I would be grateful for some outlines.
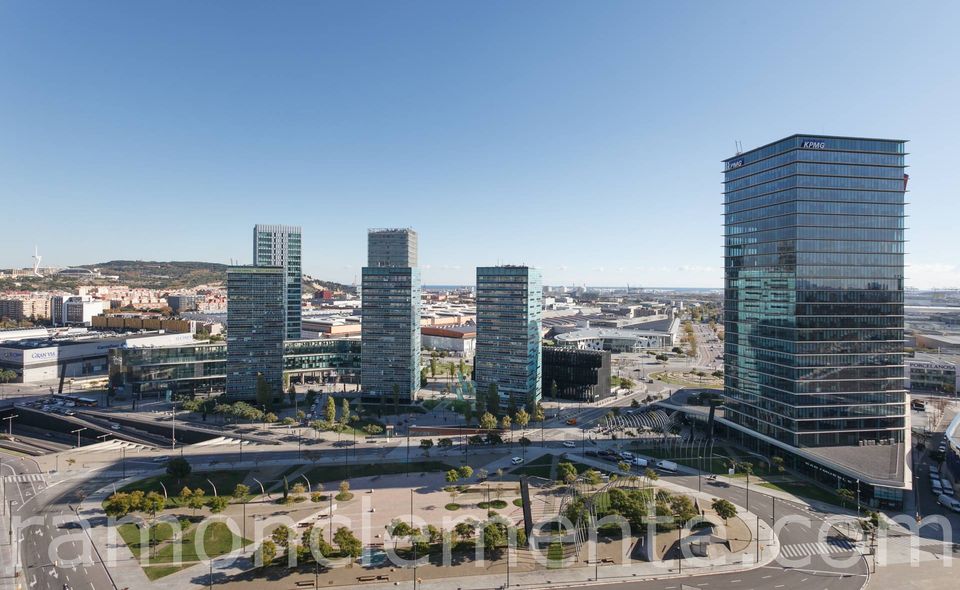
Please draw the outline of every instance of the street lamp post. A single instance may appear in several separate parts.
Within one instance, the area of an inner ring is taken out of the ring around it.
[[[302,473],[301,476],[307,483],[308,493],[312,493],[312,486],[310,481],[307,477],[306,473]]]
[[[857,517],[860,518],[860,508],[861,496],[860,481],[858,478],[856,481],[857,503]]]
[[[171,443],[171,450],[176,450],[176,402],[173,402],[172,415]]]
[[[703,458],[702,456],[698,456],[698,492],[702,492],[702,484],[701,484],[703,464],[702,460]]]
[[[81,444],[80,434],[83,430],[84,431],[88,429],[84,427],[71,431],[71,434],[76,434],[77,436],[77,448],[80,448]]]
[[[760,559],[760,519],[759,514],[756,517],[757,532],[756,537],[756,559],[755,563],[759,563]]]
[[[678,564],[678,574],[682,574],[682,559],[683,555],[682,546],[682,523],[678,525],[678,558],[677,556]],[[679,514],[674,516],[679,520],[680,520]]]
[[[8,435],[12,437],[12,420],[19,417],[19,415],[12,415],[4,418],[4,420],[8,420]]]

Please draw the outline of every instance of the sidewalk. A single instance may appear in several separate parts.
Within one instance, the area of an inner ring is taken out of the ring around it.
[[[197,564],[153,582],[147,578],[138,560],[118,535],[114,543],[109,542],[108,529],[103,524],[102,501],[117,487],[147,476],[150,472],[141,472],[101,488],[86,498],[79,508],[79,516],[97,524],[88,531],[103,559],[114,564],[109,568],[118,588],[148,589],[166,587],[200,589],[206,587],[210,570],[209,562]],[[592,581],[598,570],[602,581],[626,580],[640,578],[661,578],[679,575],[674,562],[638,562],[627,565],[609,565],[597,567],[580,563],[558,569],[541,569],[526,572],[514,571],[510,573],[510,584],[520,586],[544,586],[582,585]],[[683,576],[739,571],[762,566],[772,562],[779,553],[779,543],[768,526],[761,521],[757,530],[757,517],[738,506],[738,512],[750,532],[751,539],[760,538],[761,560],[755,563],[755,551],[748,550],[737,554],[733,563],[722,565],[699,563],[694,559],[684,559]],[[472,575],[424,580],[425,587],[441,590],[497,588],[505,582],[505,566],[503,573]],[[249,559],[235,559],[242,550],[213,559],[213,574],[220,584],[226,576],[231,577],[249,568]],[[389,583],[364,585],[379,590],[394,588],[397,581],[412,581],[413,569],[392,568]],[[667,481],[659,481],[659,487],[709,502],[709,494],[697,492]],[[418,568],[418,577],[431,578],[430,573],[451,573],[432,566]],[[581,462],[606,468],[611,467],[591,458],[577,456]],[[268,580],[261,580],[250,588],[273,587],[274,583]],[[354,567],[350,575],[364,575],[368,570]],[[244,587],[246,582],[235,582],[230,587]],[[282,587],[288,588],[291,581],[287,578]],[[246,549],[252,554],[255,543]]]

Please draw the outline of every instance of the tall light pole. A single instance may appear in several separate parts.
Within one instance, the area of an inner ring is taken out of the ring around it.
[[[698,467],[699,465],[698,474],[698,492],[702,491],[701,483],[703,463],[702,461],[703,457],[702,456],[698,456]]]
[[[308,493],[312,493],[312,486],[310,481],[307,477],[306,473],[302,473],[301,476],[307,483],[308,485]]]
[[[84,427],[71,431],[71,434],[76,434],[77,436],[77,448],[80,448],[81,444],[80,440],[80,434],[83,430],[84,432],[88,428]]]
[[[173,402],[172,413],[172,418],[171,441],[171,450],[176,450],[176,402]]]
[[[13,419],[17,418],[20,416],[15,414],[15,415],[8,416],[3,418],[3,419],[8,421],[8,435],[12,437],[12,423]]]

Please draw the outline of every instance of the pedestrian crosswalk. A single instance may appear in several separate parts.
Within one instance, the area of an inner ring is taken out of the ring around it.
[[[3,477],[3,481],[6,483],[18,483],[39,482],[43,482],[43,475],[38,473],[32,473],[28,474],[21,474]]]
[[[781,554],[789,558],[793,558],[817,555],[845,553],[856,551],[856,547],[849,541],[845,539],[832,539],[824,542],[813,542],[785,545],[781,546]]]

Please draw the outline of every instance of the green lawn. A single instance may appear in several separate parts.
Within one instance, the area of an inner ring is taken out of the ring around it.
[[[775,483],[765,482],[758,485],[767,488],[782,491],[788,493],[804,498],[827,503],[838,506],[842,504],[840,497],[834,493],[818,486],[806,483],[798,482],[781,482]],[[852,504],[847,502],[848,507]]]
[[[163,577],[170,575],[193,565],[194,564],[184,564],[179,566],[173,565],[147,566],[143,568],[145,574],[150,581],[154,581]]]
[[[339,481],[355,478],[383,475],[446,471],[453,467],[441,461],[413,461],[408,463],[355,464],[348,467],[342,464],[316,466],[305,473],[311,483]]]
[[[520,465],[510,470],[510,474],[519,476],[524,475],[538,477],[549,480],[553,458],[553,455],[547,454],[539,457],[529,462]]]
[[[634,452],[656,459],[666,459],[682,465],[697,469],[701,466],[705,472],[727,475],[728,471],[729,459],[715,455],[712,460],[708,457],[703,457],[702,462],[695,457],[680,456],[681,451],[673,449],[669,451],[659,447],[650,447],[635,443],[629,447]],[[758,476],[769,475],[765,464],[755,457],[731,457],[737,461],[750,461],[753,465],[753,474]],[[738,472],[735,477],[745,477],[745,474]]]
[[[128,523],[119,526],[117,530],[121,537],[131,550],[134,555],[139,558],[142,552],[148,548],[152,536],[158,544],[173,537],[173,527],[167,523],[162,522],[153,526],[149,526],[146,530],[146,543],[141,544],[141,530],[136,524]]]
[[[146,575],[152,581],[179,571],[201,560],[196,543],[197,539],[198,526],[193,526],[187,529],[179,542],[164,543],[172,538],[173,529],[168,523],[159,523],[154,530],[158,547],[155,555],[150,557],[150,565],[143,568]],[[237,548],[251,543],[250,540],[239,538],[231,532],[225,523],[218,521],[209,524],[204,532],[203,547],[208,558],[218,557],[233,551],[235,542]],[[147,543],[141,544],[140,530],[135,524],[125,524],[118,527],[118,532],[138,560],[148,548],[150,540],[148,531]],[[175,546],[180,543],[182,564],[174,564]]]
[[[232,533],[224,522],[217,521],[210,524],[204,532],[203,541],[203,547],[206,552],[207,557],[218,557],[232,551],[235,543],[237,549],[252,542],[245,539],[241,539]],[[200,561],[201,557],[197,555],[196,535],[199,527],[192,527],[184,536],[182,540],[182,560],[186,562]],[[156,563],[169,563],[174,561],[174,544],[170,543],[161,547],[151,562]]]

